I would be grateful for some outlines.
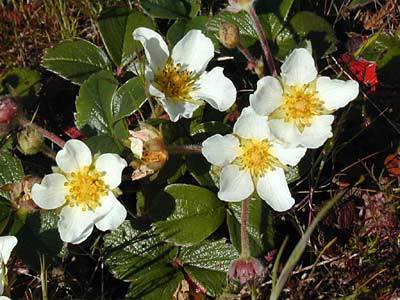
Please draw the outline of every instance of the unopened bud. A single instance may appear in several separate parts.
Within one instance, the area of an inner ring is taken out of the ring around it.
[[[131,166],[135,169],[132,175],[132,180],[137,180],[153,174],[159,171],[165,164],[168,159],[168,155],[161,132],[149,125],[143,123],[140,126],[142,130],[136,131],[130,131],[130,136],[127,142],[127,146],[129,146],[134,157],[133,161],[131,162]]]
[[[42,135],[33,127],[31,126],[27,126],[21,131],[17,134],[18,145],[18,149],[25,155],[33,155],[39,153],[44,143],[44,139]]]
[[[233,49],[237,47],[240,43],[240,35],[239,31],[238,26],[232,23],[226,22],[224,22],[220,24],[219,31],[219,39],[222,44],[227,48],[229,49]]]
[[[9,97],[2,97],[4,98],[0,98],[0,124],[2,125],[6,125],[10,124],[13,120],[17,113],[18,107],[16,103]]]
[[[261,283],[265,274],[265,269],[261,262],[253,257],[250,257],[246,259],[239,259],[232,262],[229,269],[227,276],[229,281],[233,280],[238,282],[242,286],[248,283]]]
[[[264,77],[264,62],[262,58],[261,58],[257,60],[256,59],[255,64],[254,71],[257,75],[260,78]]]

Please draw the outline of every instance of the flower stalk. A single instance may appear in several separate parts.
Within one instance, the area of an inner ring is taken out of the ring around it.
[[[261,44],[267,63],[269,69],[271,74],[273,77],[277,77],[278,73],[277,72],[272,54],[265,34],[260,21],[256,12],[253,6],[254,5],[249,6],[246,11],[247,11],[253,23],[253,26],[257,33],[259,37]]]
[[[167,151],[170,155],[183,154],[201,154],[202,148],[202,146],[200,145],[171,145],[166,147]]]
[[[241,257],[245,259],[249,258],[250,257],[249,244],[247,232],[248,209],[249,203],[249,199],[246,199],[242,201],[241,225]]]

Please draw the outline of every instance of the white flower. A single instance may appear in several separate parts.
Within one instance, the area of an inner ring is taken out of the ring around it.
[[[61,173],[54,173],[45,176],[40,184],[35,184],[32,189],[32,200],[40,207],[44,209],[55,209],[61,207],[58,225],[58,230],[63,241],[75,244],[82,243],[91,233],[95,224],[98,229],[103,231],[116,229],[126,218],[127,213],[123,205],[117,200],[112,191],[118,187],[121,182],[122,171],[127,165],[126,161],[116,154],[102,154],[93,161],[90,149],[81,141],[73,139],[67,141],[63,149],[56,154],[56,161]]]
[[[3,236],[1,237],[0,238],[0,295],[2,295],[4,291],[4,284],[5,286],[7,272],[6,265],[10,256],[11,252],[16,245],[17,243],[17,238],[13,236]],[[4,299],[8,299],[10,298],[4,296],[0,296],[0,300]]]
[[[229,5],[227,8],[228,11],[235,13],[239,12],[243,10],[247,10],[249,7],[253,5],[254,0],[229,0]]]
[[[223,73],[223,68],[219,67],[215,67],[209,72],[204,71],[214,55],[214,47],[212,41],[198,30],[191,30],[177,43],[170,53],[167,45],[160,35],[154,31],[147,28],[142,27],[137,29],[133,33],[133,38],[141,42],[144,48],[146,57],[149,65],[146,71],[146,78],[149,83],[149,93],[160,101],[172,121],[174,122],[178,121],[180,117],[191,118],[195,110],[205,101],[210,104],[213,108],[224,111],[230,108],[236,99],[236,90],[232,82]]]
[[[257,89],[254,94],[250,95],[250,104],[259,115],[269,115],[270,127],[273,134],[292,146],[300,145],[309,148],[319,148],[332,134],[331,125],[334,120],[332,112],[346,105],[357,97],[359,90],[359,85],[355,80],[342,81],[323,76],[319,77],[311,54],[304,48],[294,49],[281,67],[281,76],[280,80],[270,76],[262,77],[257,84]]]
[[[217,134],[205,140],[202,144],[202,153],[210,163],[223,168],[220,177],[220,183],[218,197],[224,201],[240,201],[247,198],[256,190],[259,196],[269,204],[275,211],[285,211],[292,207],[295,201],[292,197],[287,184],[284,172],[284,168],[288,165],[293,166],[297,164],[306,152],[306,148],[299,147],[295,148],[288,148],[281,144],[270,134],[267,118],[256,114],[250,107],[244,109],[234,126],[233,134],[229,134],[224,136]]]

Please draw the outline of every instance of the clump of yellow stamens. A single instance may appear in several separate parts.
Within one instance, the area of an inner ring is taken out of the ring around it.
[[[108,194],[109,188],[105,183],[103,179],[104,173],[88,167],[84,167],[84,168],[77,172],[73,172],[67,175],[68,181],[64,184],[67,190],[66,203],[71,207],[75,206],[79,206],[83,211],[89,210],[93,210],[100,205],[100,199],[104,196]]]
[[[283,104],[282,106],[284,115],[283,117],[285,122],[294,122],[299,130],[302,132],[304,128],[310,126],[312,122],[313,117],[319,115],[323,114],[324,109],[321,101],[317,92],[313,89],[306,86],[300,86],[290,87],[286,89],[283,98]]]
[[[156,84],[157,89],[164,93],[168,99],[174,101],[179,102],[190,101],[190,93],[195,89],[196,76],[194,73],[189,71],[185,69],[179,64],[174,64],[172,60],[169,60],[166,64],[163,70],[154,76],[154,81]]]
[[[254,140],[250,139],[251,140],[242,140],[240,147],[240,154],[237,160],[238,163],[241,168],[250,171],[251,175],[256,178],[261,176],[269,170],[272,170],[276,167],[280,165],[279,160],[273,156],[272,152],[272,148],[271,144],[267,141]]]

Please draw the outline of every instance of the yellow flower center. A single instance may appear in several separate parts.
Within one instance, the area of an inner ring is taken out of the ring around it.
[[[320,99],[318,94],[315,90],[310,88],[306,85],[304,86],[300,86],[290,87],[285,90],[282,107],[283,111],[283,118],[285,122],[294,122],[299,130],[302,132],[304,128],[310,126],[312,122],[313,117],[323,114],[324,110],[323,105]]]
[[[241,168],[249,171],[253,177],[257,178],[261,176],[266,172],[273,169],[281,164],[277,158],[272,155],[272,145],[267,141],[263,141],[248,139],[250,140],[242,140],[240,147],[240,154],[238,158],[238,163]]]
[[[77,172],[73,172],[68,175],[68,181],[64,184],[68,192],[66,199],[67,204],[71,207],[78,206],[84,211],[89,210],[87,209],[93,210],[99,206],[101,197],[106,196],[109,190],[109,186],[105,184],[103,179],[104,173],[96,170],[91,169],[88,167],[84,167],[83,169]]]
[[[194,90],[197,77],[194,73],[189,71],[185,69],[179,64],[175,64],[170,60],[169,60],[162,71],[155,75],[154,80],[156,84],[157,89],[164,93],[168,99],[177,102],[191,101],[190,92]]]

